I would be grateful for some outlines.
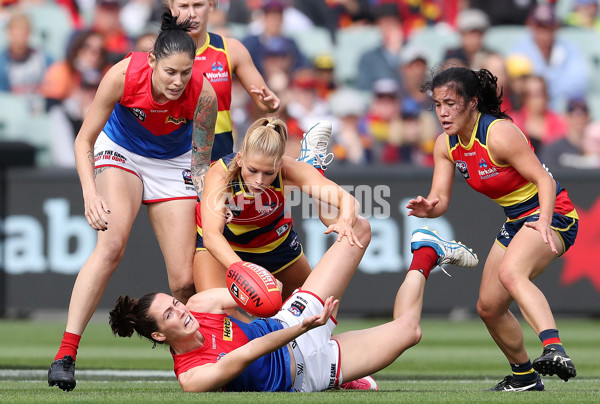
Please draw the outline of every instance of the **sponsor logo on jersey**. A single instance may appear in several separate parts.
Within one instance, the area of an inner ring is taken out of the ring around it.
[[[193,183],[190,169],[186,169],[182,171],[182,176],[185,184],[188,185],[193,185]]]
[[[177,118],[170,115],[166,118],[165,123],[172,123],[176,125],[179,125],[186,122],[188,120],[185,118],[181,117],[177,117]]]
[[[470,175],[468,171],[468,168],[467,163],[461,160],[457,160],[455,163],[455,165],[456,167],[466,180],[470,179]]]
[[[144,122],[146,117],[146,115],[143,110],[142,110],[138,108],[129,108],[130,111],[139,121]]]
[[[225,69],[224,68],[221,62],[217,61],[215,61],[212,65],[211,70],[217,72],[215,71],[221,72]]]
[[[229,72],[227,71],[218,71],[214,72],[209,72],[205,73],[205,77],[212,83],[217,82],[229,81]]]
[[[494,167],[490,167],[492,168],[489,168],[478,170],[478,173],[481,179],[487,179],[495,176],[498,175],[497,169]]]
[[[231,320],[227,317],[225,317],[223,321],[223,340],[228,341],[232,341],[233,339],[233,329]]]
[[[487,161],[486,163],[485,159],[481,158],[479,162],[479,167],[483,169],[486,169],[488,166]]]

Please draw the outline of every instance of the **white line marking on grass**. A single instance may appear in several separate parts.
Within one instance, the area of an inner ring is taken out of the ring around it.
[[[135,378],[175,378],[174,372],[165,370],[118,370],[100,369],[96,370],[92,369],[86,370],[78,370],[75,371],[77,376],[96,377],[112,377]],[[48,370],[40,369],[33,369],[29,370],[21,369],[0,369],[0,378],[6,378],[6,377],[23,379],[33,377],[38,378],[46,376],[47,378]]]

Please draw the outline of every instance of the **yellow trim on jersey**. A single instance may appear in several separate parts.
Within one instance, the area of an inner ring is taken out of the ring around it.
[[[508,194],[493,200],[495,202],[504,207],[511,206],[528,200],[537,194],[538,190],[537,186],[530,182]]]
[[[486,131],[486,144],[484,145],[480,143],[482,147],[484,147],[487,151],[488,156],[491,161],[495,166],[500,167],[508,167],[511,165],[509,164],[501,164],[496,161],[493,157],[491,152],[488,146],[489,136],[490,130],[497,122],[505,120],[503,119],[497,119],[493,121],[492,121],[488,127]]]
[[[289,262],[271,273],[273,275],[278,273],[282,271],[294,263],[303,256],[303,249],[301,245],[301,251],[299,255],[295,258]]]
[[[210,43],[210,37],[207,31],[205,41],[202,47],[196,49],[196,56],[198,56],[204,52],[208,47]]]
[[[457,135],[457,141],[458,139],[457,145],[461,145],[465,150],[469,150],[473,147],[475,140],[477,136],[477,132],[481,115],[479,111],[476,123],[472,131],[469,142],[466,146],[462,144],[460,136]]]
[[[260,247],[250,248],[241,247],[229,244],[234,251],[253,253],[264,253],[269,252],[280,246],[287,238],[291,230],[291,226],[280,238],[270,243]]]
[[[238,236],[245,233],[259,229],[260,229],[260,227],[255,225],[249,224],[239,224],[229,223],[225,226],[235,235]]]
[[[215,129],[215,134],[218,134],[228,132],[232,132],[233,128],[232,123],[231,112],[228,110],[218,111],[216,124]]]
[[[226,172],[229,172],[229,168],[227,164],[226,165],[224,161],[221,157],[221,159],[219,159],[219,161],[224,169],[225,169]],[[235,157],[234,158],[235,160]]]

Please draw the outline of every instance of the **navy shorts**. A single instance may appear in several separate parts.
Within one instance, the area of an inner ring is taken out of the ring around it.
[[[563,253],[567,251],[574,243],[578,230],[578,219],[572,218],[555,212],[552,219],[551,228],[557,232],[562,240],[563,248]],[[515,235],[523,226],[527,222],[535,221],[539,219],[539,214],[534,214],[517,220],[505,222],[502,227],[496,239],[504,248],[507,248],[509,244]]]
[[[298,260],[303,255],[303,248],[294,229],[291,228],[288,235],[282,243],[271,251],[263,252],[250,252],[237,250],[235,246],[232,246],[233,249],[242,260],[254,263],[263,267],[275,274],[280,272]],[[203,239],[201,235],[197,233],[197,243],[196,250],[207,250],[203,245]]]

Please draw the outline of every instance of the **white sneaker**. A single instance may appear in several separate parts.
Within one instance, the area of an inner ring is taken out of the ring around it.
[[[300,155],[297,160],[303,162],[310,164],[319,169],[325,170],[327,165],[329,165],[333,160],[333,153],[327,153],[328,146],[332,131],[332,123],[324,120],[323,121],[319,121],[305,132],[301,143],[301,150]]]
[[[478,263],[478,257],[472,250],[460,242],[443,240],[435,231],[432,231],[425,227],[416,230],[412,233],[411,246],[411,252],[423,247],[431,247],[436,251],[439,257],[436,265],[450,264],[470,268],[475,267]]]

